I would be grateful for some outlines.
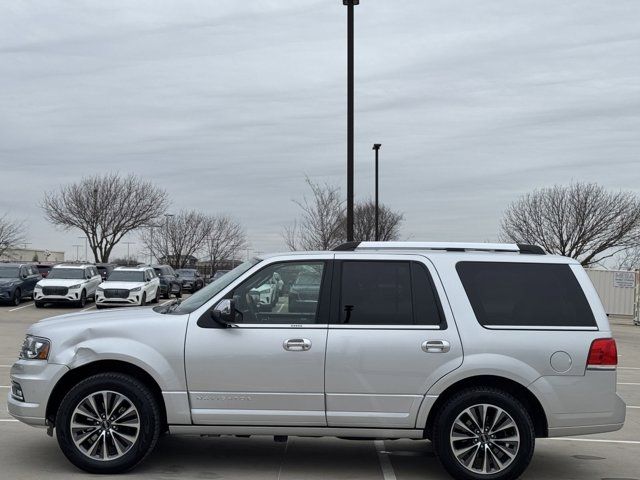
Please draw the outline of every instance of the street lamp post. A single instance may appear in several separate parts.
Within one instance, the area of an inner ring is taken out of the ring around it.
[[[359,4],[359,0],[343,0],[343,5],[347,6],[347,241],[353,241],[354,203],[354,6]]]
[[[382,145],[377,143],[373,145],[373,150],[375,150],[375,240],[379,241],[380,238],[379,233],[379,150]]]
[[[83,245],[77,244],[71,245],[76,248],[76,262],[80,261],[79,260],[79,248]]]
[[[122,242],[125,243],[127,246],[127,264],[131,263],[130,262],[130,246],[131,244],[135,244],[135,242]]]
[[[79,236],[76,238],[80,239],[84,239],[85,243],[85,258],[84,256],[85,262],[88,262],[88,238],[85,236]]]
[[[164,214],[165,218],[165,247],[166,263],[171,264],[169,260],[169,243],[168,239],[169,235],[169,218],[175,216],[172,214],[167,214]]]

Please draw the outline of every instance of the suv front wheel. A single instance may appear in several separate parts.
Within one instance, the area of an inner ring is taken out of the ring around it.
[[[64,454],[75,466],[90,473],[113,474],[125,472],[135,467],[152,451],[158,439],[161,428],[160,412],[157,402],[147,387],[136,379],[124,374],[114,373],[96,374],[84,380],[71,389],[61,402],[56,418],[56,433],[58,442]]]
[[[473,480],[485,479],[489,480],[502,480],[518,478],[530,463],[535,448],[535,434],[532,421],[526,409],[516,398],[501,390],[488,387],[475,387],[459,392],[445,404],[435,421],[433,435],[434,449],[444,467],[454,478]]]

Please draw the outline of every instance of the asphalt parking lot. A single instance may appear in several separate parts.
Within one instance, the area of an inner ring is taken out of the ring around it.
[[[167,436],[160,440],[158,447],[147,461],[126,477],[162,479],[366,479],[396,480],[449,478],[437,462],[429,442],[405,440],[379,441],[355,441],[330,438],[319,439],[290,437],[287,443],[275,443],[271,437],[234,438],[180,437]],[[626,423],[621,431],[606,434],[571,438],[538,440],[533,460],[523,479],[586,479],[619,480],[640,479],[639,463],[640,449],[640,328],[627,324],[614,324],[613,328],[619,349],[618,391],[628,405]],[[45,476],[50,479],[81,479],[94,477],[77,470],[62,455],[55,440],[47,436],[44,430],[31,428],[14,420],[8,415],[4,401],[0,411],[0,479],[39,479]],[[10,366],[15,360],[25,332],[30,324],[47,317],[79,310],[60,307],[36,310],[32,302],[26,302],[17,307],[0,306],[0,396],[4,399],[8,392]],[[95,311],[94,303],[89,303],[84,310]]]

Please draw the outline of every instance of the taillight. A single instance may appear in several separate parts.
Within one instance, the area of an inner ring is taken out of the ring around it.
[[[593,368],[597,369],[602,368],[607,369],[611,369],[615,368],[618,362],[617,349],[615,340],[612,338],[600,338],[602,339],[597,339],[592,342],[589,353],[587,363],[587,368]]]

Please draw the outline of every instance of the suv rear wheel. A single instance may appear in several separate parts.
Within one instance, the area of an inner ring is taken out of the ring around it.
[[[457,394],[445,404],[435,421],[433,435],[434,449],[444,467],[454,478],[474,480],[482,479],[501,480],[517,478],[524,472],[532,457],[535,445],[535,434],[532,420],[523,405],[515,398],[504,391],[487,387],[477,387],[465,390]]]
[[[157,441],[161,428],[160,412],[156,400],[146,386],[130,376],[117,373],[105,373],[95,375],[84,380],[71,389],[61,402],[56,418],[56,433],[58,442],[64,454],[75,466],[90,473],[111,474],[126,472],[140,463],[153,449]]]

